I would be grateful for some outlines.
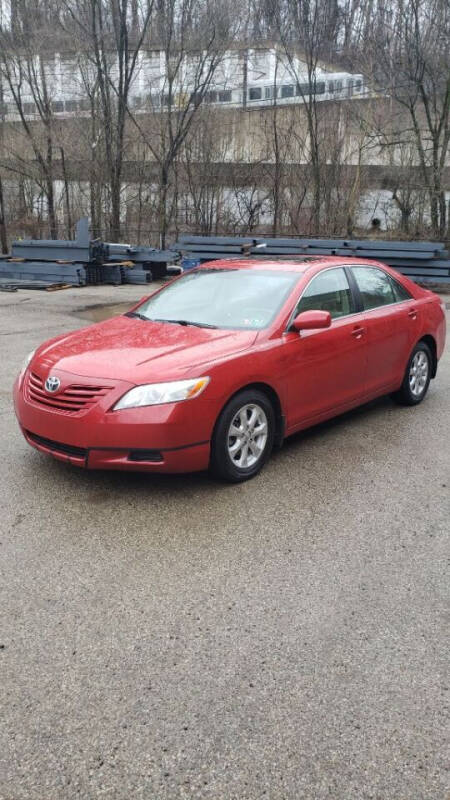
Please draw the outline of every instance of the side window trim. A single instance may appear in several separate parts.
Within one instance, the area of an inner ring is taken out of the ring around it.
[[[332,324],[336,321],[347,318],[361,312],[358,308],[357,297],[359,295],[359,301],[362,306],[359,290],[356,284],[356,280],[352,274],[349,280],[348,272],[349,268],[345,265],[338,264],[329,267],[314,274],[303,288],[295,303],[292,311],[289,317],[286,327],[285,332],[289,332],[291,326],[294,318],[296,310],[305,292],[315,278],[324,273],[332,270],[343,269],[349,285],[352,307],[352,311],[348,314],[340,316],[341,317],[332,318],[331,323]]]
[[[362,297],[360,290],[355,277],[352,270],[349,266],[346,265],[343,267],[351,290],[353,306],[353,313],[362,313],[364,310],[363,304]]]

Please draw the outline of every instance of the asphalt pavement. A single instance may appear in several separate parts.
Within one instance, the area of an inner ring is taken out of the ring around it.
[[[24,442],[15,420],[9,393],[24,355],[44,339],[82,326],[106,304],[130,304],[139,297],[140,287],[73,289],[56,293],[23,291],[0,295],[0,547],[1,669],[0,796],[3,800],[140,799],[285,800],[443,800],[448,789],[449,677],[448,649],[450,489],[450,354],[448,348],[425,401],[417,408],[399,408],[386,398],[290,439],[255,480],[236,486],[221,485],[204,474],[175,477],[81,471],[37,453]]]

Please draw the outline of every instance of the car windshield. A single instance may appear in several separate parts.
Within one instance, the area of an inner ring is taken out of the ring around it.
[[[150,320],[165,321],[179,324],[234,329],[249,329],[258,330],[268,326],[282,306],[293,287],[300,277],[299,273],[282,270],[228,269],[213,268],[200,270],[186,274],[163,290],[146,301],[132,314]]]

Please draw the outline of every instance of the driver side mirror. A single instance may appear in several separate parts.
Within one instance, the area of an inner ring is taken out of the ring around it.
[[[309,310],[299,313],[294,319],[290,329],[299,332],[303,330],[309,330],[327,328],[331,326],[331,316],[330,312],[321,310]]]

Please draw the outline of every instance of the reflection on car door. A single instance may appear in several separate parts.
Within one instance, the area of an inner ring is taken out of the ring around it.
[[[351,268],[360,292],[364,313],[364,325],[367,329],[367,368],[366,379],[367,395],[372,396],[400,387],[409,355],[417,339],[419,328],[419,311],[416,301],[410,297],[406,290],[381,269],[367,266],[356,266]]]
[[[331,327],[327,329],[304,331],[300,333],[288,332],[284,335],[284,344],[281,352],[287,387],[287,429],[298,427],[303,423],[334,410],[339,411],[357,404],[364,393],[366,362],[366,335],[363,314],[354,312],[354,299],[343,268],[331,268],[316,275],[305,289],[294,314],[313,309],[330,311],[332,318]]]

